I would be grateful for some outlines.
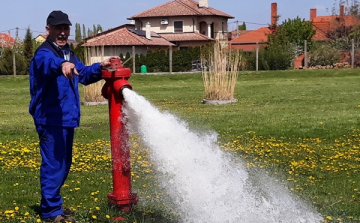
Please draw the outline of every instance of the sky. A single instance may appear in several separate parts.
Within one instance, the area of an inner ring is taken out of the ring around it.
[[[11,0],[9,1],[1,0],[0,5],[0,33],[8,33],[9,30],[12,37],[16,37],[16,28],[18,28],[18,37],[23,40],[27,28],[31,28],[30,29],[34,38],[40,34],[45,34],[46,19],[50,12],[54,10],[61,10],[69,15],[69,18],[73,25],[70,38],[74,38],[75,23],[84,24],[86,28],[92,29],[93,25],[100,24],[104,31],[130,22],[127,18],[151,8],[173,0],[134,0],[130,1],[118,0],[62,0],[58,1],[40,0]],[[279,24],[286,20],[298,17],[302,19],[309,20],[311,8],[317,8],[317,16],[331,15],[334,8],[338,11],[339,0],[209,0],[209,6],[231,15],[236,18],[229,20],[229,30],[234,30],[238,21],[239,24],[246,23],[247,30],[253,30],[270,24],[271,20],[271,3],[276,2],[278,8]]]

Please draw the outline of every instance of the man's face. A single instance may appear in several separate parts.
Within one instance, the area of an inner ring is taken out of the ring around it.
[[[49,38],[53,41],[60,47],[62,47],[67,43],[68,37],[70,33],[70,26],[65,24],[62,24],[58,25],[54,25],[56,26],[50,25],[46,26],[46,31],[48,35]]]

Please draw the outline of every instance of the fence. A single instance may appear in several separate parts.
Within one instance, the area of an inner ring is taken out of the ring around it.
[[[278,50],[282,52],[287,51],[291,52],[292,55],[290,67],[303,69],[326,68],[331,68],[337,66],[342,66],[354,68],[360,66],[360,42],[353,39],[348,40],[346,39],[342,39],[340,40],[318,42],[320,41],[303,41],[303,45],[289,44],[281,45]],[[261,62],[260,54],[268,44],[268,42],[245,42],[241,43],[229,43],[229,46],[233,49],[243,50],[244,54],[254,55],[255,64],[254,68],[256,71],[261,70],[259,66]]]

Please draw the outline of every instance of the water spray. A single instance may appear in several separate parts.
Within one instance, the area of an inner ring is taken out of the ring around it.
[[[123,211],[129,211],[138,201],[137,194],[131,192],[130,150],[128,144],[128,133],[122,116],[122,112],[126,113],[129,123],[133,127],[128,129],[137,132],[141,137],[146,146],[150,149],[150,157],[156,165],[157,171],[167,177],[160,183],[177,207],[179,211],[179,222],[215,223],[222,222],[243,222],[266,223],[280,222],[287,223],[297,222],[302,223],[316,223],[321,222],[322,216],[308,204],[300,200],[270,178],[262,174],[253,174],[240,162],[233,163],[231,157],[224,153],[217,144],[216,135],[212,134],[202,134],[192,131],[186,123],[169,113],[161,112],[143,97],[135,93],[128,81],[131,76],[130,68],[124,68],[120,59],[111,60],[111,67],[103,71],[102,75],[106,82],[102,90],[102,95],[109,100],[109,109],[112,159],[113,169],[113,192],[108,194],[108,202],[117,206]],[[124,218],[118,217],[113,220],[123,220]],[[126,106],[121,107],[126,99]]]

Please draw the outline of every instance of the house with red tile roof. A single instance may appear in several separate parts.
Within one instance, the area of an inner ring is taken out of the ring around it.
[[[46,34],[39,34],[38,36],[34,38],[35,42],[39,43],[43,43],[46,40],[48,35]],[[76,47],[77,43],[75,39],[68,39],[68,41],[66,41],[70,44],[73,44],[74,47]]]
[[[148,49],[154,50],[158,49],[160,50],[162,49],[167,50],[170,46],[174,46],[174,44],[168,41],[156,33],[149,30],[149,26],[146,31],[140,30],[136,30],[134,25],[130,24],[126,24],[114,28],[84,39],[84,44],[81,45],[86,49],[87,53],[90,57],[90,63],[102,61],[106,57],[123,54],[124,55],[129,52],[131,53],[134,45],[137,54],[146,54]]]
[[[15,39],[11,37],[10,32],[8,34],[2,33],[0,33],[0,48],[8,47],[13,45],[15,41]]]
[[[349,27],[353,27],[360,24],[360,20],[351,15],[345,15],[344,11],[344,7],[342,4],[340,7],[340,15],[320,16],[316,16],[316,9],[310,9],[310,19],[316,32],[312,39],[312,40],[317,41],[330,41],[330,38],[326,37],[328,32],[334,30],[341,25]],[[262,27],[256,30],[252,30],[245,33],[236,38],[229,41],[233,48],[242,50],[245,52],[254,52],[256,47],[256,43],[265,44],[268,40],[268,36],[271,32],[271,27],[276,27],[277,9],[277,3],[271,3],[271,23],[270,27]]]
[[[34,38],[35,42],[40,43],[42,43],[46,40],[47,36],[46,34],[39,34],[38,36]]]
[[[227,32],[228,34],[227,23],[228,19],[234,17],[209,6],[208,0],[199,0],[198,2],[194,0],[173,0],[127,18],[135,23],[133,24],[126,24],[103,32],[84,39],[82,46],[86,48],[87,53],[91,58],[89,62],[95,62],[99,61],[104,57],[121,54],[125,55],[127,52],[132,53],[134,48],[136,54],[146,54],[148,49],[169,49],[170,45],[175,50],[187,48],[191,46],[200,46],[218,39],[227,39]]]
[[[222,40],[227,39],[228,27],[228,20],[235,17],[209,6],[208,0],[201,0],[197,1],[191,0],[173,0],[132,16],[127,19],[135,21],[135,29],[140,30],[145,30],[147,25],[150,25],[150,29],[169,41],[175,44],[179,48],[185,48],[191,46],[199,46],[216,39]]]
[[[350,15],[345,15],[344,11],[344,7],[342,4],[340,7],[340,15],[320,16],[316,16],[316,9],[310,9],[310,20],[308,20],[312,22],[313,27],[316,31],[315,35],[312,38],[313,41],[330,41],[327,35],[328,32],[332,31],[341,26],[353,27],[360,24],[360,20]],[[272,31],[272,27],[276,27],[277,19],[278,18],[277,11],[277,3],[271,3],[271,23],[269,27],[261,27],[260,29],[254,30],[249,31],[229,41],[231,48],[241,50],[245,52],[255,52],[257,46],[265,46],[268,41],[268,36]],[[304,65],[304,55],[299,55],[299,57],[294,60],[294,64],[295,68],[300,67]]]
[[[237,30],[230,31],[228,34],[228,40],[230,41],[236,38],[237,38],[242,35],[252,31],[254,30],[241,30],[235,29]]]
[[[246,32],[239,33],[239,31],[237,31],[237,36],[239,37],[234,38],[234,35],[232,35],[231,34],[229,43],[232,49],[236,49],[241,50],[245,52],[255,52],[257,47],[264,46],[267,44],[268,40],[268,35],[272,33],[272,31],[271,27],[275,27],[277,24],[278,15],[277,12],[277,3],[271,3],[271,23],[269,27],[262,27],[256,30],[249,30]],[[230,32],[234,34],[235,31]]]
[[[317,16],[317,12],[315,8],[310,9],[310,21],[312,21],[314,29],[316,30],[316,33],[312,39],[314,40],[321,41],[325,41],[330,40],[327,36],[328,32],[332,31],[341,26],[349,27],[353,27],[359,25],[360,25],[360,20],[355,17],[351,15],[345,15],[345,12],[344,5],[340,5],[340,14],[338,15],[322,16]]]
[[[268,35],[272,33],[272,32],[269,27],[262,27],[256,30],[249,31],[230,41],[229,42],[232,49],[236,49],[241,50],[245,52],[252,52],[256,51],[256,47],[265,46],[267,43],[268,39]]]

